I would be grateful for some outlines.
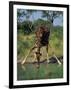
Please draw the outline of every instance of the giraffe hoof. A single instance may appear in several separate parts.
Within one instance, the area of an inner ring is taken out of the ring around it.
[[[50,63],[49,59],[48,58],[47,63]]]
[[[22,66],[25,62],[25,60],[21,62]]]

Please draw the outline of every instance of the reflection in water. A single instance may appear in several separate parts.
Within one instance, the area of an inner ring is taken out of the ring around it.
[[[24,65],[21,65],[22,68],[25,72],[26,68]]]
[[[22,64],[17,64],[17,80],[29,80],[42,79],[47,79],[58,78],[62,78],[63,76],[63,66],[62,64],[59,68],[58,64],[48,64],[44,63],[43,65],[43,63],[39,65],[41,66],[38,68],[37,69],[37,64],[36,63],[34,64],[28,64],[20,65]]]

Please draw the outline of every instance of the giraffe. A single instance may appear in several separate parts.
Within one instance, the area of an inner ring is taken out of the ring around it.
[[[35,34],[36,39],[35,44],[29,51],[24,59],[21,63],[22,64],[24,64],[27,58],[31,52],[35,49],[34,58],[35,59],[36,57],[38,64],[38,68],[40,63],[40,58],[42,54],[41,55],[40,50],[44,45],[46,47],[47,55],[47,62],[49,62],[48,59],[49,61],[48,56],[48,51],[49,41],[50,31],[48,27],[40,26],[39,26],[36,31]],[[54,53],[53,51],[54,56],[56,59],[59,65],[61,65],[61,63],[58,59]]]

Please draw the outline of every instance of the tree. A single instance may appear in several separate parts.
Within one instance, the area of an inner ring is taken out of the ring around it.
[[[40,18],[40,19],[35,20],[34,23],[34,27],[37,27],[35,29],[40,26],[47,26],[47,24],[49,28],[50,26],[50,22]]]
[[[22,30],[24,33],[25,34],[29,34],[33,31],[31,31],[32,28],[33,30],[33,23],[30,21],[24,21],[22,24]],[[32,25],[31,29],[30,28],[29,26],[31,26]]]
[[[30,16],[34,16],[32,14],[37,10],[28,10],[18,9],[17,14],[17,20],[19,24],[23,19],[21,21],[21,18],[27,19],[26,20],[28,23],[30,29],[32,32],[32,24],[29,23],[30,19],[29,21]]]
[[[48,21],[50,21],[53,26],[53,24],[54,20],[58,17],[63,15],[62,11],[43,11],[42,13],[42,17],[46,17]]]

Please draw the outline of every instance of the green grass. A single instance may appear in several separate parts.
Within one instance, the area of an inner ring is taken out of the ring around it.
[[[42,79],[50,79],[63,78],[63,66],[62,65],[60,66],[57,64],[41,64],[39,69],[38,70],[35,64],[34,65],[32,64],[26,64],[23,66],[22,67],[19,63],[18,65],[17,68],[18,66],[17,73],[17,79],[20,80],[29,80]]]

